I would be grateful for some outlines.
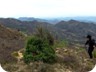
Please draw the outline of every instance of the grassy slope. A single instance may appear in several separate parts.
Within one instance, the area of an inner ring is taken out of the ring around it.
[[[12,57],[11,53],[14,51],[16,51],[24,47],[24,36],[19,32],[15,30],[12,30],[1,25],[0,26],[0,63],[6,63],[14,61],[16,61],[15,58]]]
[[[55,49],[57,57],[56,59],[56,63],[52,64],[48,64],[41,62],[35,62],[28,64],[30,65],[25,64],[22,60],[16,63],[12,64],[10,63],[5,65],[4,68],[9,71],[12,72],[86,72],[90,70],[94,67],[95,63],[95,59],[96,61],[95,57],[93,60],[90,60],[87,54],[85,49],[83,48],[81,48],[77,46],[66,46],[66,48],[64,43],[61,48],[61,44],[59,49],[59,44],[57,49],[56,47]],[[64,48],[63,46],[64,44]]]
[[[48,64],[40,62],[35,62],[28,64],[30,65],[25,64],[22,60],[18,62],[16,58],[14,56],[13,58],[11,54],[15,51],[22,50],[20,49],[24,48],[24,39],[21,33],[17,31],[13,30],[11,30],[8,28],[6,28],[0,25],[0,63],[3,63],[4,70],[5,69],[10,72],[86,72],[90,70],[94,67],[95,61],[96,59],[95,58],[92,60],[90,60],[84,48],[81,48],[77,46],[70,46],[72,45],[68,46],[66,45],[67,43],[63,41],[61,43],[57,43],[55,47],[54,45],[57,57],[56,60],[57,62],[53,64]]]

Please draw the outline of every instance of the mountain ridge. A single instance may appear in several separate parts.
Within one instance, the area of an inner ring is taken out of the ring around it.
[[[96,24],[96,17],[92,16],[83,16],[85,17],[81,16],[77,16],[75,17],[65,17],[51,18],[42,18],[41,20],[41,18],[27,17],[21,17],[17,18],[18,20],[25,21],[31,21],[36,20],[40,22],[47,22],[53,24],[55,24],[63,20],[65,21],[76,20],[81,22],[85,22],[89,23],[87,22],[94,23]]]
[[[92,23],[88,22],[90,23],[77,21],[75,20],[65,21],[61,21],[55,24],[56,25],[45,22],[40,22],[35,20],[33,21],[21,21],[16,19],[12,19],[8,18],[9,19],[0,19],[0,23],[2,23],[4,25],[13,29],[19,30],[24,32],[25,33],[30,34],[34,34],[36,30],[37,27],[42,27],[49,30],[50,31],[52,35],[54,35],[55,38],[60,39],[66,39],[70,42],[74,42],[74,41],[78,43],[80,41],[82,44],[84,42],[85,38],[86,35],[89,34],[91,34],[96,40],[96,33],[95,35],[96,31],[95,28],[96,30],[96,24]]]

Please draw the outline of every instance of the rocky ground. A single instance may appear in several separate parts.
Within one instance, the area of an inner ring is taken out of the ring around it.
[[[87,72],[91,70],[95,65],[95,62],[96,58],[92,59],[89,59],[88,55],[87,54],[85,49],[78,47],[71,48],[67,47],[69,48],[57,48],[55,49],[57,57],[56,58],[56,62],[53,64],[48,64],[41,62],[35,62],[31,63],[28,65],[23,62],[23,60],[18,61],[18,59],[16,63],[9,63],[5,65],[3,65],[4,69],[5,69],[10,72]]]

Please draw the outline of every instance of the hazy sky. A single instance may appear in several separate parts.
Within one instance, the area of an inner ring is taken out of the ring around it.
[[[44,17],[62,17],[77,16],[96,16],[96,0],[0,0],[0,17],[39,17],[37,18]]]

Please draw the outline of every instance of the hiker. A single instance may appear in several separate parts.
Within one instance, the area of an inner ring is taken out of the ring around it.
[[[94,49],[95,44],[95,40],[91,38],[93,37],[91,35],[87,35],[86,39],[87,38],[86,44],[85,42],[85,46],[88,46],[88,53],[90,57],[91,60],[93,57],[92,53]]]

